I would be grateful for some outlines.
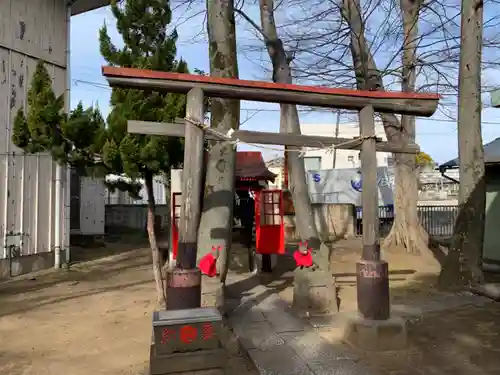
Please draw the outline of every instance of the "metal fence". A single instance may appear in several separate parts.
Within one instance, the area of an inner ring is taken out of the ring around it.
[[[420,222],[429,235],[434,236],[446,237],[452,235],[455,221],[458,215],[458,206],[448,205],[439,206],[435,205],[429,206],[418,206],[418,214]],[[379,207],[380,236],[384,236],[388,234],[391,228],[395,215],[393,205]],[[361,207],[356,207],[356,235],[362,235],[362,212]]]

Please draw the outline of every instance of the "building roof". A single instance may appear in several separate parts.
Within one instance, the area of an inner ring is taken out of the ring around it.
[[[500,163],[500,137],[484,145],[484,156],[486,164],[493,164]],[[438,169],[443,170],[457,168],[459,167],[459,161],[457,156],[457,158],[450,160],[447,162],[440,165]]]
[[[71,6],[71,15],[73,16],[77,15],[96,9],[106,6],[110,5],[110,0],[68,0],[68,5]]]
[[[276,175],[267,169],[263,158],[261,152],[249,151],[242,151],[236,153],[236,169],[235,173],[237,179],[244,180],[265,180],[272,181],[275,179]]]

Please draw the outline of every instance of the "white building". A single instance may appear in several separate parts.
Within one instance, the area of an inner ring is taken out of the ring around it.
[[[69,110],[69,33],[70,17],[109,4],[109,0],[5,0],[0,2],[0,239],[1,243],[0,258],[0,278],[61,264],[69,257],[70,211],[70,171],[54,164],[49,155],[26,155],[12,144],[11,137],[12,121],[19,108],[25,107],[30,80],[39,59],[43,60],[52,75],[56,94],[66,94],[66,105]]]
[[[356,150],[337,150],[333,151],[327,150],[312,150],[305,153],[304,159],[306,170],[334,169],[335,168],[356,168],[360,167],[360,153]],[[305,135],[310,135],[334,137],[336,134],[336,124],[301,124],[301,133]],[[360,131],[358,122],[340,124],[338,130],[338,138],[352,138],[359,137]],[[391,153],[377,153],[377,166],[391,166]],[[375,129],[375,134],[383,140],[387,140],[383,126],[380,122],[376,122]]]

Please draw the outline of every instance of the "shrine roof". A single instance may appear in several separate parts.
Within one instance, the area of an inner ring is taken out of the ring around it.
[[[255,151],[239,151],[236,155],[236,169],[235,174],[237,179],[243,180],[247,179],[252,180],[268,180],[273,181],[277,175],[268,170],[263,158],[261,152]]]
[[[70,0],[66,3],[71,7],[71,15],[73,16],[77,15],[103,7],[109,5],[111,1],[109,0]]]
[[[500,137],[484,145],[484,162],[487,164],[500,164]],[[458,157],[440,165],[439,168],[441,170],[453,169],[459,167],[459,161]]]

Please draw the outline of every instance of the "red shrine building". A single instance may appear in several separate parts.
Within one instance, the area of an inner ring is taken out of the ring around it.
[[[284,219],[283,190],[269,189],[268,183],[273,181],[277,176],[268,169],[260,152],[250,151],[241,151],[236,154],[235,189],[235,200],[240,192],[249,192],[254,200],[255,240],[256,254],[283,254],[285,250],[284,245]],[[180,209],[182,197],[181,187],[182,183],[182,170],[172,170],[171,177],[171,232],[173,255],[176,256],[178,245],[178,225],[180,217]]]

